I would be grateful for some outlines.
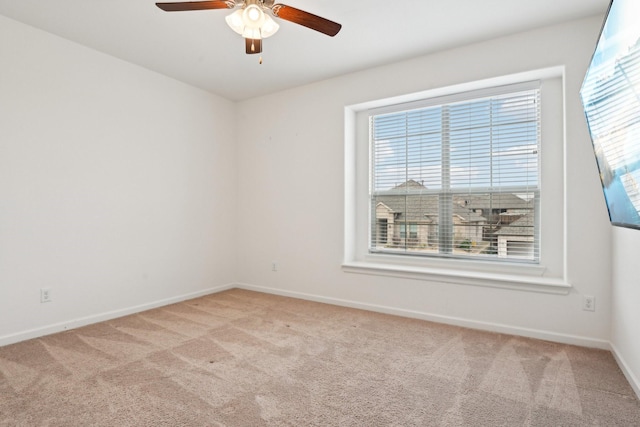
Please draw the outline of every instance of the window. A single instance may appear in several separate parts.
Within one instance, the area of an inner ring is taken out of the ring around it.
[[[345,106],[345,222],[343,272],[396,277],[444,283],[465,284],[563,294],[571,287],[567,278],[567,210],[565,194],[565,68],[560,66],[435,88],[422,92]]]
[[[538,263],[540,258],[539,226],[541,113],[539,83],[501,87],[430,99],[411,104],[369,111],[370,170],[369,215],[369,253],[375,253]]]

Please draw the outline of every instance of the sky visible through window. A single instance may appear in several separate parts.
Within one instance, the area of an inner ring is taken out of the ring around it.
[[[410,180],[420,183],[429,190],[456,189],[492,189],[502,187],[527,186],[538,187],[538,127],[537,90],[523,92],[402,112],[376,116],[372,123],[374,165],[373,188],[374,192],[389,190]],[[448,165],[448,173],[443,174],[443,164]]]

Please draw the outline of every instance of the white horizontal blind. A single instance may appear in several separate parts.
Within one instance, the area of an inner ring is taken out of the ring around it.
[[[451,101],[445,98],[421,108],[376,114],[370,116],[371,168],[370,252],[379,252],[446,257],[478,258],[535,262],[539,260],[539,229],[538,225],[540,120],[539,87],[523,90],[519,86],[512,92],[501,88],[493,95],[483,92],[481,98],[470,94],[462,101],[459,95]]]

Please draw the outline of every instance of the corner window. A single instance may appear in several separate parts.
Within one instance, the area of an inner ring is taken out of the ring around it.
[[[541,124],[539,83],[530,83],[471,92],[425,100],[419,103],[369,111],[370,173],[369,211],[370,253],[537,263],[540,258],[539,200],[540,130]]]

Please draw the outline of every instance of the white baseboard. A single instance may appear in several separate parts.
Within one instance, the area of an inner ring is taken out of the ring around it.
[[[386,306],[365,303],[298,292],[289,291],[261,286],[238,283],[237,288],[319,302],[377,312],[430,321],[469,328],[526,337],[561,343],[607,350],[611,349],[609,341],[580,336],[526,328],[449,316],[435,314]]]
[[[71,319],[58,323],[16,333],[0,337],[0,346],[7,345],[39,337],[104,321],[120,317],[171,304],[231,289],[236,287],[233,283],[215,287],[207,289],[139,305],[75,319]]]
[[[240,283],[219,286],[200,291],[135,306],[53,324],[0,337],[0,346],[6,345],[83,326],[128,315],[194,298],[227,290],[237,288],[342,306],[383,313],[476,329],[521,336],[574,345],[611,350],[613,347],[608,341],[579,336],[511,326],[502,324],[478,321],[462,318],[378,305],[317,295]],[[637,394],[639,389],[637,380],[623,362],[618,352],[613,352]]]
[[[640,380],[636,377],[615,345],[611,342],[610,349],[618,365],[633,389],[639,400],[640,398]]]

